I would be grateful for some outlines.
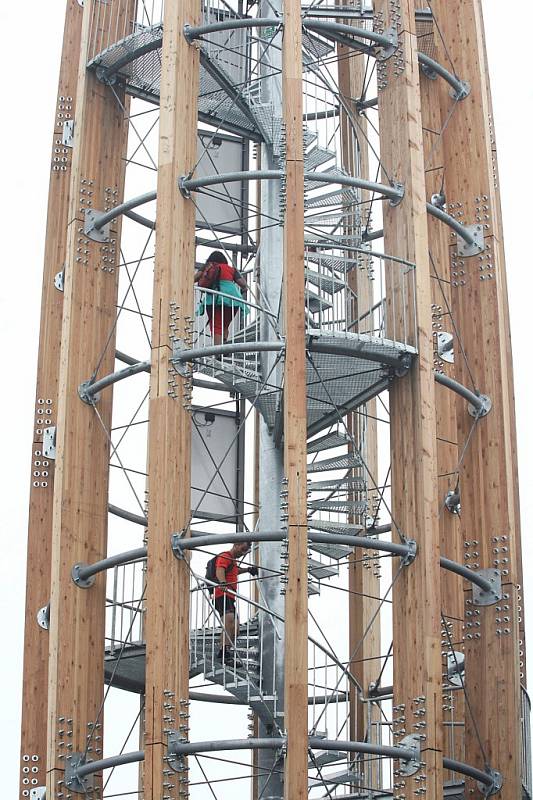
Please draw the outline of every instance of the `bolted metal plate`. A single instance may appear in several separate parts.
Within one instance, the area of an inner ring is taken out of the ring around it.
[[[487,579],[492,585],[491,591],[485,591],[475,584],[472,585],[472,600],[474,605],[481,606],[487,606],[492,605],[502,599],[503,594],[502,591],[501,574],[500,570],[493,568],[477,570],[477,573]]]
[[[37,613],[37,620],[38,624],[41,628],[45,630],[49,630],[50,616],[50,606],[48,605],[41,608]]]
[[[54,285],[57,290],[63,292],[64,290],[64,268],[63,270],[57,273],[54,277]]]
[[[403,748],[408,748],[413,750],[414,758],[409,760],[403,759],[399,759],[399,770],[402,775],[409,776],[416,774],[422,766],[421,761],[421,752],[420,743],[422,740],[422,734],[408,734],[399,742],[399,746]]]
[[[448,681],[451,685],[460,687],[464,685],[465,679],[464,672],[465,674],[465,657],[463,653],[456,651],[449,651],[447,654],[447,677]]]
[[[46,786],[40,787],[35,787],[30,790],[30,800],[46,800]]]
[[[447,363],[454,363],[453,334],[443,331],[442,331],[437,334],[437,351],[440,358]]]
[[[74,139],[74,120],[64,120],[63,125],[62,142],[63,146],[71,148],[73,147]]]
[[[64,779],[65,787],[69,793],[74,792],[79,793],[84,795],[93,791],[94,787],[93,775],[88,775],[78,779],[76,772],[78,768],[88,763],[91,759],[86,759],[83,753],[79,752],[74,752],[66,757],[65,768],[65,775]]]
[[[466,230],[471,234],[474,240],[474,244],[469,244],[457,233],[457,252],[460,257],[468,257],[477,255],[485,250],[483,225],[479,224],[473,224],[475,225],[465,226]]]
[[[94,227],[99,218],[104,212],[90,208],[85,208],[84,233],[90,239],[97,242],[108,242],[110,238],[110,223],[107,224],[98,229]]]
[[[43,453],[44,457],[51,460],[55,460],[56,456],[56,427],[52,426],[43,430]]]
[[[94,584],[95,580],[95,576],[93,575],[87,578],[82,578],[80,572],[81,568],[88,566],[80,562],[74,565],[71,570],[71,577],[73,581],[78,587],[83,588],[89,588]]]
[[[503,786],[503,777],[500,772],[490,767],[486,767],[485,771],[489,774],[493,781],[492,785],[489,786],[480,782],[477,783],[480,793],[485,797],[489,797],[499,793]]]

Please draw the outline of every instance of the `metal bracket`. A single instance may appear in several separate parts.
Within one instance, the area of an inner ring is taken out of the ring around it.
[[[110,239],[110,222],[97,229],[95,226],[99,218],[104,212],[91,208],[85,208],[84,230],[84,234],[93,241],[100,242],[108,242]]]
[[[395,207],[399,205],[402,201],[404,197],[405,193],[405,188],[404,184],[398,181],[393,180],[390,185],[399,192],[401,193],[399,197],[389,199],[389,203],[391,207]]]
[[[183,772],[186,766],[186,758],[182,755],[177,755],[174,749],[175,747],[186,740],[181,732],[174,730],[167,730],[167,751],[166,760],[170,768],[176,773]]]
[[[454,363],[453,334],[443,331],[442,331],[437,333],[437,353],[442,360],[448,363]]]
[[[63,266],[63,270],[57,273],[54,277],[54,285],[57,290],[63,292],[64,290],[64,268]]]
[[[444,500],[444,504],[446,508],[450,513],[454,514],[459,515],[461,510],[460,495],[459,491],[449,490]]]
[[[480,575],[486,579],[491,583],[492,589],[486,591],[475,584],[472,584],[472,601],[474,605],[481,606],[487,606],[492,605],[502,599],[503,595],[501,576],[500,570],[493,568],[489,568],[475,571]]]
[[[484,230],[482,225],[477,223],[475,224],[465,226],[466,230],[471,234],[474,240],[474,244],[469,244],[463,239],[459,233],[457,235],[457,251],[458,255],[464,258],[480,254],[485,251],[484,236]]]
[[[50,604],[39,609],[36,616],[38,625],[44,630],[49,630],[50,624]]]
[[[46,786],[40,787],[35,787],[30,790],[30,800],[46,800]]]
[[[55,460],[56,456],[56,427],[52,426],[51,427],[43,429],[43,453],[44,457],[51,460]]]
[[[84,794],[94,791],[94,776],[90,775],[80,778],[77,775],[77,769],[91,760],[86,758],[83,752],[74,752],[66,757],[64,781],[66,787],[70,792],[74,792]]]
[[[465,681],[464,672],[465,674],[465,656],[463,653],[456,651],[449,651],[447,654],[447,678],[449,683],[454,686],[460,687],[464,685]]]
[[[408,353],[404,353],[400,357],[398,365],[393,368],[394,376],[400,378],[405,376],[409,370],[411,366],[412,362],[412,356]]]
[[[437,80],[438,76],[437,72],[429,65],[424,63],[420,65],[421,72],[429,79],[433,81]]]
[[[185,530],[181,531],[182,532],[172,534],[171,539],[171,547],[175,557],[178,559],[183,560],[184,558],[184,552],[180,545],[180,541],[184,536],[186,532]]]
[[[96,76],[99,81],[104,84],[110,86],[114,86],[117,82],[117,73],[108,74],[108,68],[100,66],[96,70]]]
[[[63,123],[62,144],[66,147],[72,148],[74,143],[74,120],[65,120]]]
[[[189,364],[180,357],[182,353],[186,351],[185,341],[181,339],[172,339],[172,356],[171,361],[177,373],[183,377],[189,377]]]
[[[503,776],[499,771],[487,766],[484,771],[492,778],[492,785],[488,785],[478,782],[477,785],[480,792],[484,797],[488,797],[500,792],[503,786]]]
[[[414,560],[416,556],[417,552],[417,544],[415,540],[411,539],[407,539],[404,543],[409,547],[408,551],[401,559],[401,563],[403,566],[407,566],[411,564]]]
[[[81,400],[88,405],[94,406],[99,401],[100,397],[100,393],[89,393],[87,390],[93,385],[91,380],[86,381],[82,382],[78,388],[78,394]]]
[[[89,588],[94,585],[95,581],[95,576],[93,575],[85,579],[80,576],[80,569],[87,566],[87,565],[81,562],[78,562],[72,567],[71,572],[71,577],[73,581],[78,587],[83,588]]]
[[[191,194],[190,190],[186,187],[185,183],[190,177],[186,175],[181,175],[178,180],[178,187],[183,197],[190,200]]]
[[[414,758],[409,760],[405,759],[399,759],[399,770],[402,776],[411,776],[417,773],[422,766],[421,759],[421,748],[420,743],[422,740],[422,734],[408,734],[398,743],[400,747],[411,749],[414,755]]]
[[[384,30],[383,35],[388,39],[389,43],[388,45],[380,45],[381,49],[378,57],[380,61],[385,61],[393,56],[398,48],[398,33],[396,27],[391,27]]]
[[[468,413],[476,419],[481,418],[485,416],[490,412],[492,407],[492,403],[490,397],[486,395],[480,394],[479,398],[482,402],[481,408],[477,408],[472,404],[468,404]]]
[[[446,202],[446,198],[443,192],[435,193],[431,196],[431,205],[442,210],[445,210]]]
[[[471,90],[471,86],[467,81],[461,80],[460,83],[461,87],[459,90],[451,89],[450,92],[450,96],[455,100],[460,101],[466,98],[470,94]]]

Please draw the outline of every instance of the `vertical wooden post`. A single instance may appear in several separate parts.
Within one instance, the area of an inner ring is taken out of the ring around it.
[[[455,474],[459,457],[457,444],[456,395],[444,386],[435,384],[435,397],[437,446],[439,527],[441,555],[461,563],[463,552],[462,539],[458,516],[446,508],[444,503],[447,493],[455,490],[457,479]],[[431,284],[431,307],[434,368],[453,378],[455,374],[454,365],[440,359],[437,348],[439,332],[453,333],[453,324],[448,311],[450,307],[450,274],[448,252],[448,229],[438,220],[428,217],[428,237]],[[447,115],[441,113],[439,82],[420,72],[420,85],[425,167],[426,196],[428,200],[441,193],[443,182],[443,159],[441,130]],[[463,611],[462,583],[458,577],[446,570],[440,569],[442,609],[441,647],[443,652],[463,651],[457,644],[462,639]],[[464,728],[455,724],[464,720],[464,698],[462,692],[456,691],[443,695],[443,718],[448,724],[443,730],[443,752],[451,758],[463,758]],[[438,33],[432,19],[417,22],[418,49],[434,57],[435,43]],[[416,8],[427,8],[425,0],[416,0]],[[461,359],[460,348],[455,347],[455,359]],[[444,780],[451,780],[450,774],[445,774]]]
[[[169,545],[172,532],[187,531],[190,520],[190,463],[191,453],[190,384],[188,379],[174,374],[171,362],[173,340],[189,341],[193,310],[193,282],[195,258],[195,206],[179,192],[178,179],[192,170],[197,156],[197,103],[199,76],[199,50],[188,44],[183,34],[184,24],[199,24],[200,4],[198,0],[165,0],[160,103],[160,133],[158,179],[156,254],[155,261],[149,420],[149,510],[146,639],[146,715],[144,797],[148,800],[159,800],[163,795],[174,798],[187,788],[185,771],[168,778],[164,774],[169,730],[178,730],[184,719],[179,712],[188,713],[189,681],[189,563],[176,560]]]
[[[28,766],[30,774],[21,772],[21,791],[30,787],[22,781],[37,777],[41,786],[45,784],[46,754],[46,728],[48,693],[48,633],[37,625],[38,609],[48,606],[50,596],[54,460],[43,454],[43,430],[56,427],[59,363],[63,301],[63,292],[54,286],[55,276],[62,272],[65,262],[72,149],[63,145],[63,123],[74,118],[82,17],[83,13],[77,0],[70,0],[67,4],[51,156],[51,167],[44,263],[32,457],[28,535],[26,598],[21,737],[21,770]]]
[[[500,796],[506,800],[521,796],[520,759],[520,663],[519,650],[521,606],[521,572],[512,373],[506,279],[489,80],[486,65],[481,1],[473,0],[444,2],[438,0],[432,6],[456,74],[470,85],[470,94],[456,106],[443,136],[445,191],[449,211],[466,224],[483,225],[484,251],[469,258],[458,254],[455,239],[451,241],[452,307],[468,366],[462,358],[455,364],[459,381],[472,385],[491,398],[492,411],[477,422],[465,454],[460,475],[461,501],[461,525],[464,542],[464,556],[471,567],[500,569],[503,585],[502,603],[477,610],[466,592],[465,658],[467,692],[473,714],[466,714],[466,761],[480,767],[486,762],[503,774],[504,781]],[[469,436],[474,422],[464,405],[458,407],[458,438],[460,450]],[[453,103],[445,86],[440,92],[444,109]],[[467,787],[474,797],[480,796],[475,782],[468,781]],[[440,58],[445,59],[444,45],[439,42]]]
[[[380,149],[384,178],[400,180],[405,186],[405,195],[399,207],[384,206],[385,251],[415,264],[415,288],[404,286],[406,293],[405,314],[401,314],[402,274],[392,262],[387,265],[388,336],[407,339],[410,344],[417,344],[418,355],[407,376],[393,382],[390,393],[392,512],[394,527],[417,542],[418,552],[415,561],[403,570],[395,585],[393,610],[395,731],[416,732],[414,725],[421,717],[425,722],[421,747],[423,751],[425,782],[418,782],[406,777],[403,792],[408,800],[416,800],[415,791],[425,787],[425,796],[436,800],[442,796],[441,690],[439,550],[435,400],[431,327],[431,297],[426,214],[422,130],[414,5],[409,0],[378,0],[375,4],[375,27],[396,27],[400,45],[393,57],[379,65]],[[397,300],[395,318],[392,313],[393,298]]]
[[[379,572],[379,561],[372,563],[369,551],[364,551],[369,560],[362,561],[360,550],[350,556],[349,575],[349,588],[352,593],[349,597],[349,654],[356,652],[349,669],[366,692],[379,673],[381,648],[379,614],[367,632],[368,625],[377,610],[380,587]],[[366,117],[358,114],[356,102],[363,92],[365,79],[365,60],[362,55],[344,46],[338,45],[339,88],[341,97],[340,126],[342,167],[350,175],[370,180]],[[348,417],[349,429],[362,454],[369,473],[377,480],[378,470],[376,403],[374,398]],[[354,255],[358,265],[348,273],[348,285],[358,299],[353,312],[354,320],[373,306],[372,283],[366,256]],[[377,721],[379,709],[361,702],[356,687],[350,686],[350,736],[352,740],[366,741],[371,732],[367,730],[368,710],[372,720]],[[377,502],[378,494],[369,477],[363,473],[367,483],[369,514]],[[346,234],[355,234],[356,228],[353,220],[348,219]],[[363,206],[363,228],[368,222],[368,206]],[[361,192],[361,201],[369,201],[369,192]],[[370,776],[365,775],[365,785],[373,784]]]
[[[282,86],[283,92],[283,117],[286,139],[286,202],[283,237],[284,270],[283,275],[284,322],[286,342],[284,382],[284,460],[288,494],[288,579],[285,602],[285,720],[288,739],[284,792],[286,800],[303,800],[308,794],[307,742],[308,726],[307,701],[308,686],[307,669],[307,583],[307,416],[304,279],[304,175],[303,148],[302,43],[300,3],[295,0],[284,0],[283,64]]]
[[[101,375],[112,371],[114,363],[114,338],[112,334],[116,312],[118,264],[109,262],[110,245],[117,240],[117,228],[112,227],[108,244],[94,241],[84,234],[86,208],[101,210],[122,198],[127,124],[113,92],[98,82],[95,76],[86,69],[88,46],[95,5],[91,0],[86,0],[83,15],[76,101],[75,134],[69,202],[57,421],[57,449],[53,516],[48,703],[48,757],[47,796],[55,797],[60,788],[66,761],[74,753],[82,753],[89,757],[99,757],[102,750],[101,707],[103,696],[103,665],[105,594],[105,575],[99,576],[91,588],[84,590],[72,583],[71,570],[76,562],[93,562],[106,555],[109,444],[107,431],[111,420],[111,392],[104,393],[94,408],[80,401],[77,388],[96,371]]]

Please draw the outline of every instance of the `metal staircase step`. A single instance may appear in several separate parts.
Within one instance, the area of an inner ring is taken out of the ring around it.
[[[361,531],[365,531],[365,526],[357,524],[320,520],[312,518],[308,523],[309,528],[316,531],[331,533],[336,533],[344,535],[360,535]]]
[[[309,579],[308,582],[308,596],[320,595],[320,585],[314,581]]]
[[[306,171],[311,171],[315,170],[320,166],[336,158],[336,153],[326,148],[317,145],[304,154],[304,163]]]
[[[316,500],[308,501],[308,508],[313,511],[325,511],[335,513],[351,514],[358,515],[366,513],[367,505],[365,501],[342,501],[331,499],[333,500]]]
[[[346,289],[347,284],[344,280],[317,272],[306,268],[305,270],[306,282],[318,287],[319,291],[325,292],[330,295],[333,295],[342,290]]]
[[[305,256],[307,261],[318,264],[330,270],[334,270],[342,272],[348,272],[357,266],[357,260],[353,258],[349,258],[339,255],[333,255],[322,252],[316,252],[307,250]]]
[[[317,560],[308,557],[308,568],[310,575],[319,580],[331,577],[337,576],[339,572],[338,566],[325,564]]]
[[[332,304],[324,298],[306,288],[305,293],[306,304],[308,309],[311,313],[316,313],[319,311],[324,311],[333,308]]]
[[[330,471],[342,469],[351,469],[360,467],[362,464],[361,459],[355,453],[347,453],[319,461],[315,461],[307,465],[307,474],[313,474],[326,471]]]
[[[328,774],[322,772],[319,778],[309,778],[308,783],[310,788],[321,786],[325,784],[333,784],[337,785],[350,784],[356,785],[360,783],[360,778],[354,770],[346,770],[346,769],[339,772]]]
[[[365,478],[353,477],[334,480],[329,480],[310,482],[309,487],[309,491],[334,492],[351,492],[364,491],[366,488],[366,483]]]
[[[307,453],[310,454],[349,444],[351,440],[347,435],[337,431],[332,431],[318,438],[309,441],[307,445]]]
[[[313,551],[329,557],[336,560],[341,560],[349,556],[352,550],[349,546],[345,545],[330,543],[325,543],[309,542],[309,549]]]
[[[312,208],[335,207],[341,205],[345,206],[354,203],[358,203],[358,197],[355,189],[342,188],[333,191],[324,193],[306,198],[305,203],[307,209]]]
[[[316,751],[314,754],[314,758],[308,762],[308,766],[310,769],[324,766],[341,761],[346,759],[346,752],[330,750],[325,751]]]
[[[312,191],[319,188],[323,188],[328,185],[324,181],[305,179],[305,191]],[[334,166],[327,169],[328,175],[338,176],[340,179],[348,174],[341,168]]]

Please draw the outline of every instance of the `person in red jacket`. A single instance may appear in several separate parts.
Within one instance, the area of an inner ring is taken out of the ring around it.
[[[197,314],[201,316],[205,311],[208,317],[214,345],[220,345],[227,341],[229,327],[237,311],[241,310],[246,315],[248,308],[242,299],[247,294],[247,285],[245,279],[232,265],[228,263],[223,253],[219,251],[213,251],[208,258],[204,266],[197,270],[194,281],[198,282],[206,268],[213,264],[217,264],[220,269],[219,278],[217,284],[211,287],[212,292],[204,290]]]
[[[250,542],[236,542],[230,551],[226,551],[217,556],[215,563],[217,585],[214,590],[214,596],[215,608],[221,618],[223,625],[223,630],[221,638],[220,649],[217,655],[217,659],[222,659],[228,664],[239,663],[235,655],[234,649],[238,627],[238,619],[235,602],[235,594],[237,590],[238,574],[248,573],[255,577],[258,572],[257,567],[253,566],[244,568],[239,565],[238,560],[244,557],[249,552],[251,547]]]

